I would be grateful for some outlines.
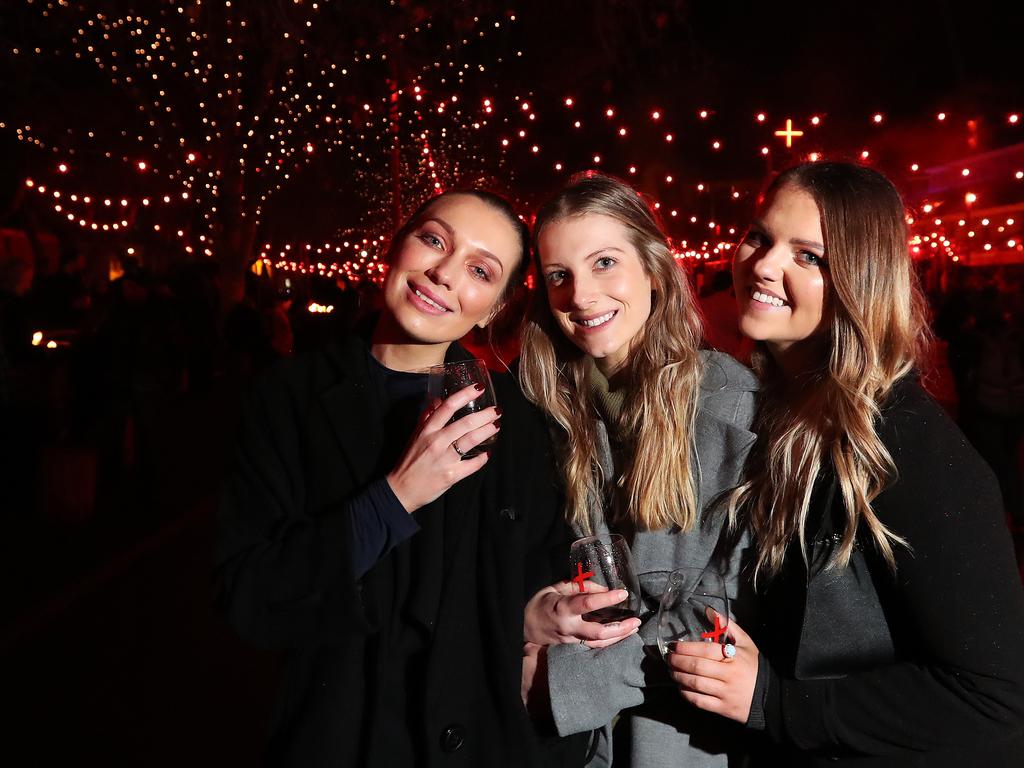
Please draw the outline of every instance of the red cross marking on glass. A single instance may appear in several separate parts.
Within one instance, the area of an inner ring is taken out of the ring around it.
[[[721,636],[724,635],[727,630],[727,626],[722,626],[720,616],[716,611],[714,619],[714,630],[700,633],[703,639],[712,639],[717,642],[720,641]]]
[[[584,586],[584,581],[594,576],[594,572],[590,571],[584,572],[582,564],[578,562],[577,567],[577,575],[570,580],[574,583],[576,583],[581,593],[585,591]]]

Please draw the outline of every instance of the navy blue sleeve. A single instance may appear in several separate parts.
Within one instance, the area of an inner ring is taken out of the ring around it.
[[[367,487],[365,491],[348,501],[353,535],[351,541],[351,561],[354,578],[360,578],[394,547],[409,538],[419,530],[419,526],[398,499],[385,478],[381,478]]]

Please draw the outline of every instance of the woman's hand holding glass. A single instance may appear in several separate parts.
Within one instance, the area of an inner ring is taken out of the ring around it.
[[[455,484],[482,468],[489,458],[486,452],[464,460],[462,454],[496,435],[500,428],[500,408],[490,407],[448,423],[457,412],[485,392],[482,387],[469,386],[458,391],[438,404],[436,408],[426,411],[413,438],[397,465],[386,477],[391,488],[406,510],[410,513],[435,500]]]
[[[634,617],[619,622],[599,623],[583,619],[583,615],[618,605],[629,598],[627,591],[621,589],[607,590],[604,586],[584,581],[585,592],[581,593],[573,582],[563,581],[541,589],[527,604],[524,625],[524,637],[527,642],[543,645],[567,643],[582,643],[594,649],[609,646],[637,632],[641,624],[640,619]]]
[[[759,652],[752,638],[733,620],[728,626],[729,640],[736,650],[732,656],[726,656],[721,644],[697,641],[676,641],[669,649],[666,660],[670,667],[672,677],[678,685],[682,697],[698,708],[744,723],[748,720],[757,679]]]

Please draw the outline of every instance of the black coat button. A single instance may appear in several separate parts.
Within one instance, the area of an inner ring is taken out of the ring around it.
[[[452,724],[445,728],[441,735],[440,744],[443,751],[447,753],[453,753],[459,750],[463,745],[465,741],[465,728],[459,724]]]

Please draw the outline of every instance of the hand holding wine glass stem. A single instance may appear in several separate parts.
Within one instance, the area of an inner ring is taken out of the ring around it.
[[[421,421],[417,431],[394,469],[386,476],[386,480],[406,511],[410,513],[433,501],[458,482],[479,470],[488,461],[488,453],[482,453],[465,461],[452,445],[457,441],[460,451],[466,451],[499,432],[500,409],[492,407],[468,415],[449,423],[454,414],[483,393],[483,387],[471,386],[460,390],[443,401]]]

